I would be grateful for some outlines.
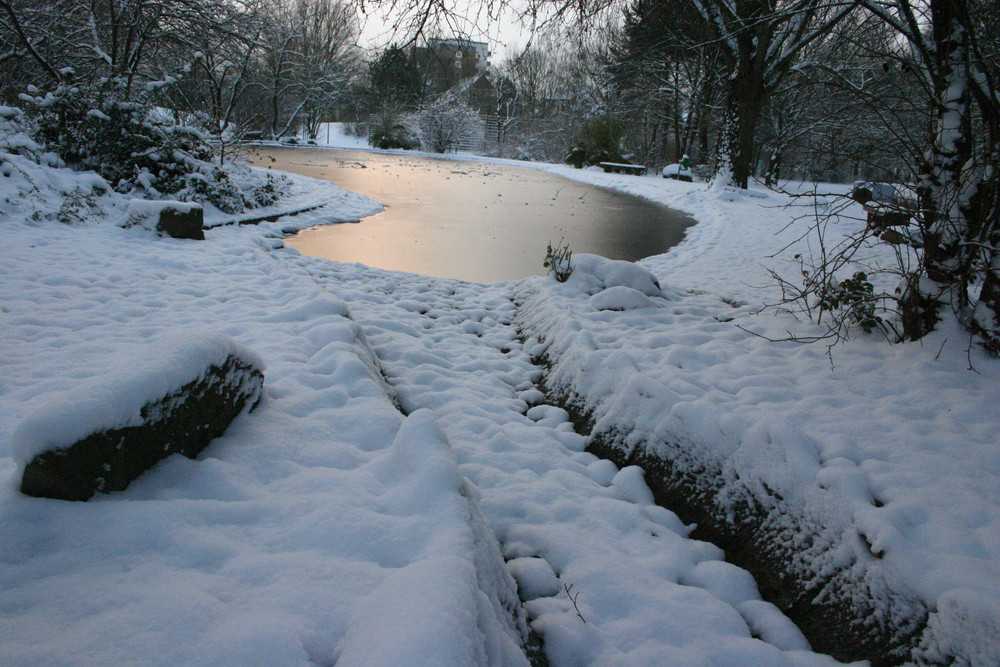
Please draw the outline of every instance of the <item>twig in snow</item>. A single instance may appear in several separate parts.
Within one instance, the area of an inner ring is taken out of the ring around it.
[[[946,338],[945,338],[942,343],[937,354],[935,355],[934,360],[938,360],[948,339]]]
[[[577,602],[577,598],[579,597],[579,592],[574,595],[572,593],[573,584],[564,584],[564,588],[570,601],[572,603],[577,615],[580,619],[580,620],[586,624],[586,621],[579,609]]]

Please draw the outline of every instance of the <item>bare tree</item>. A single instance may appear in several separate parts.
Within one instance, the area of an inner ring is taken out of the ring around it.
[[[0,4],[0,23],[8,30],[0,38],[0,65],[27,68],[25,76],[12,76],[15,81],[27,79],[32,84],[50,86],[61,84],[71,85],[96,98],[113,97],[134,102],[147,98],[158,90],[161,83],[180,79],[195,59],[199,39],[235,37],[243,30],[245,16],[253,14],[250,0],[63,0],[3,0]]]
[[[239,37],[216,38],[209,35],[202,39],[189,74],[166,91],[170,107],[207,117],[206,127],[219,147],[220,159],[224,160],[229,146],[240,144],[249,130],[260,122],[261,114],[250,101],[255,86],[253,78],[255,61],[262,45],[259,39],[262,23],[259,15],[245,17],[245,29]]]
[[[334,0],[272,0],[267,11],[269,18],[262,36],[265,44],[262,60],[262,86],[266,92],[268,115],[268,132],[272,138],[280,138],[304,120],[309,134],[314,134],[325,115],[349,87],[352,79],[359,74],[360,62],[356,40],[358,30],[354,16],[348,7]]]
[[[300,13],[310,12],[309,18],[303,24],[301,53],[302,59],[298,76],[301,83],[300,93],[305,101],[303,107],[308,135],[314,138],[329,112],[345,97],[362,70],[360,52],[357,46],[358,26],[352,9],[349,5],[329,0],[313,0],[300,4]]]

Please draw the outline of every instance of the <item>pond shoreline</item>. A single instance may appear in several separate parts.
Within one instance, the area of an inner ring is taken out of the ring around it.
[[[542,264],[547,243],[565,242],[572,251],[631,261],[662,254],[685,239],[686,230],[697,221],[686,214],[634,195],[577,181],[526,166],[475,160],[326,149],[277,147],[264,149],[258,162],[270,163],[270,167],[326,180],[386,204],[386,211],[367,217],[361,226],[327,226],[305,230],[287,240],[289,245],[308,255],[418,274],[488,283],[545,274]]]

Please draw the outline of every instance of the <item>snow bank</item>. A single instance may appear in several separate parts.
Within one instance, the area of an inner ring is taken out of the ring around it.
[[[527,665],[520,647],[522,640],[516,618],[493,606],[488,595],[480,589],[474,553],[490,543],[476,545],[470,528],[443,540],[427,540],[417,560],[392,572],[379,586],[359,602],[343,639],[338,665],[368,667],[479,665]],[[389,487],[379,501],[397,513],[430,513],[445,525],[467,525],[472,511],[462,492],[462,479],[454,456],[431,411],[420,410],[407,417],[386,456],[374,463],[373,473]],[[493,573],[504,571],[496,544],[482,562],[490,562]],[[499,602],[498,592],[493,590],[493,600]]]
[[[565,409],[546,404],[538,386],[543,371],[531,361],[531,346],[523,347],[513,321],[516,284],[481,285],[395,273],[287,254],[285,265],[298,267],[324,285],[337,289],[351,302],[352,315],[365,329],[398,401],[405,410],[433,412],[488,523],[501,542],[533,629],[542,637],[549,665],[599,664],[641,666],[665,664],[834,665],[832,658],[811,652],[801,634],[777,608],[761,600],[748,573],[723,562],[720,548],[688,537],[689,530],[674,513],[654,505],[640,469],[629,466],[621,470],[583,450],[587,440],[574,430]],[[581,262],[580,285],[610,284],[603,292],[629,291],[651,301],[664,301],[615,282],[644,286],[645,270],[594,257]]]
[[[916,642],[928,647],[924,655],[987,656],[996,661],[998,614],[985,598],[1000,598],[1000,544],[992,537],[1000,523],[1000,463],[992,433],[999,376],[994,362],[971,351],[978,374],[967,371],[966,350],[943,343],[953,332],[942,332],[936,343],[892,347],[869,339],[845,342],[833,352],[833,367],[821,347],[769,342],[738,327],[750,327],[778,340],[791,324],[783,318],[750,317],[751,308],[731,306],[715,297],[665,289],[666,298],[648,297],[657,308],[610,309],[593,297],[585,281],[561,284],[540,277],[522,282],[518,323],[536,354],[544,354],[551,367],[546,384],[594,422],[594,436],[621,464],[639,462],[662,476],[682,503],[702,510],[698,522],[713,522],[732,537],[732,547],[751,544],[768,567],[797,583],[798,593],[853,612],[854,631],[844,618],[825,618],[816,631],[833,639],[838,627],[856,633],[871,655],[913,649],[908,632],[924,633]],[[984,598],[963,594],[968,590],[988,591]]]

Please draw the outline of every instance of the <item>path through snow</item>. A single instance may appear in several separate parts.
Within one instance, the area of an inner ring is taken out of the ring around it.
[[[434,413],[458,459],[461,474],[470,481],[486,518],[501,544],[535,630],[542,636],[549,659],[556,665],[633,665],[688,664],[795,665],[832,664],[832,658],[812,653],[798,629],[772,605],[761,600],[750,574],[723,561],[720,548],[687,537],[689,530],[672,512],[655,505],[638,467],[619,469],[585,451],[586,438],[575,432],[565,410],[546,404],[536,384],[543,374],[520,344],[514,325],[514,283],[480,285],[327,262],[288,253],[286,265],[296,265],[346,298],[354,320],[362,325],[405,413],[426,408]]]

